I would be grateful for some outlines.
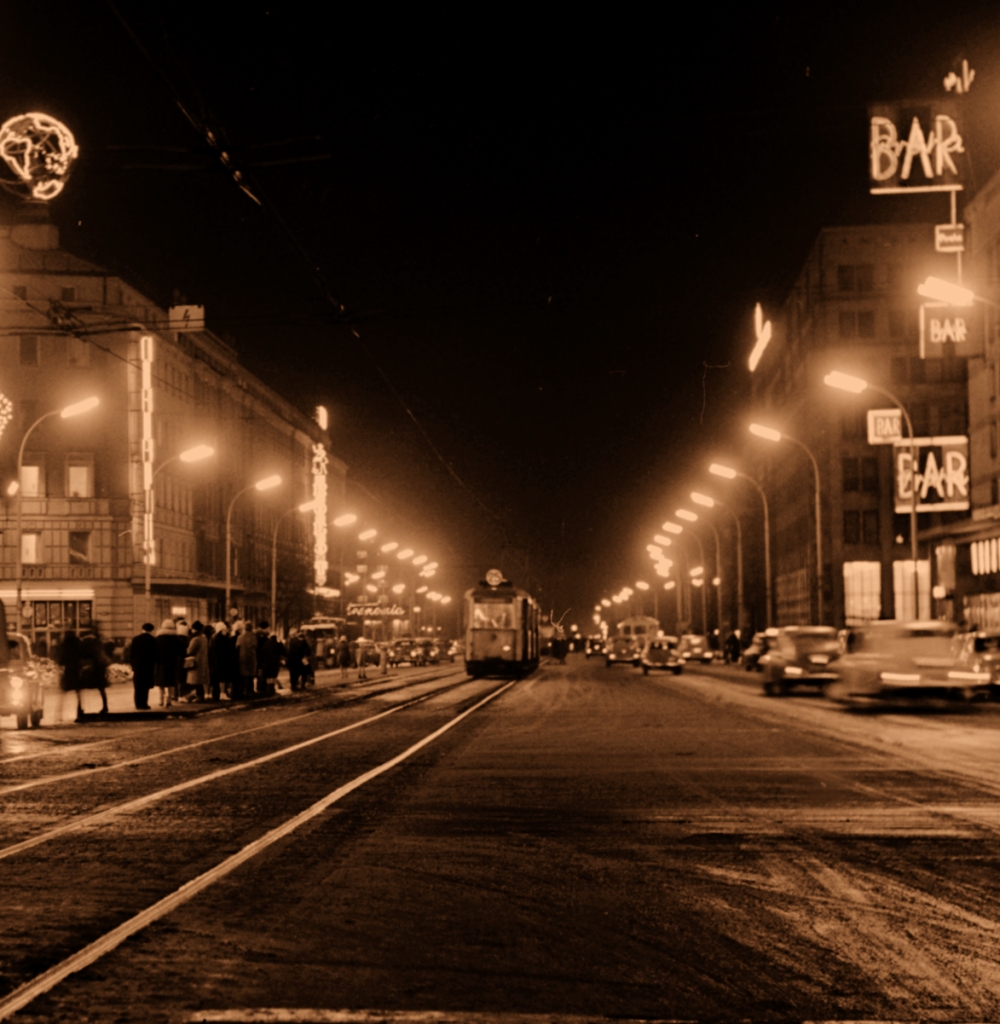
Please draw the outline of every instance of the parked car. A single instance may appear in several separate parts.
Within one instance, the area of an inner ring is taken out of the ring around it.
[[[15,715],[18,729],[26,729],[30,723],[32,727],[39,727],[43,716],[44,692],[42,675],[30,650],[28,639],[21,634],[5,632],[6,644],[0,643],[0,716]]]
[[[619,635],[609,639],[605,649],[605,663],[608,667],[618,664],[631,664],[637,667],[640,662],[643,637],[628,635]]]
[[[768,695],[788,694],[794,687],[803,685],[817,688],[824,692],[828,685],[839,677],[832,666],[841,654],[841,643],[836,629],[828,626],[804,626],[783,627],[777,630],[775,636],[768,638],[768,650],[759,657],[759,667],[764,672],[763,690]]]
[[[606,644],[605,639],[599,636],[586,638],[584,646],[585,656],[588,658],[605,654]]]
[[[714,659],[714,653],[706,636],[694,634],[683,634],[680,639],[677,652],[684,662],[699,662],[703,664],[711,663]]]
[[[641,664],[643,673],[648,674],[651,669],[660,669],[669,670],[678,676],[681,672],[685,663],[678,650],[679,639],[674,636],[663,636],[647,640],[641,655]]]
[[[939,619],[913,622],[879,621],[852,629],[847,638],[847,650],[839,659],[838,670],[839,681],[828,690],[831,695],[849,700],[861,699],[918,701],[987,699],[991,691],[991,670],[984,666],[979,669],[963,663],[955,639],[957,630],[954,624]]]

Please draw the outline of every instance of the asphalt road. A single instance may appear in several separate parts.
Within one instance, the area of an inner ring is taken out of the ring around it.
[[[185,721],[0,733],[0,894],[0,1015],[12,1009],[11,992],[31,997],[13,1019],[26,1021],[351,1020],[597,1020],[605,1017],[684,1020],[996,1020],[1000,1015],[998,860],[1000,852],[1000,705],[865,714],[817,697],[765,698],[755,676],[717,670],[648,676],[574,656],[511,685],[448,671],[438,680],[320,689],[279,705],[234,709]]]

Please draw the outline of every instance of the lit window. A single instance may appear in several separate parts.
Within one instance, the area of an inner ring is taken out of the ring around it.
[[[43,497],[42,479],[43,481],[42,469],[41,465],[22,464],[20,480],[22,497]]]
[[[23,564],[38,564],[42,562],[42,554],[41,533],[37,532],[23,532],[21,538],[21,558]]]
[[[843,563],[845,614],[846,619],[878,619],[881,615],[881,563],[877,561],[853,561]]]
[[[67,463],[66,496],[72,498],[93,498],[93,459],[87,456],[70,456]]]

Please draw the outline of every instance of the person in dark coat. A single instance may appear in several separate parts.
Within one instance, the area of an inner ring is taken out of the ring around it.
[[[236,699],[253,697],[254,682],[257,674],[257,638],[248,620],[238,635],[236,641],[239,669],[239,686],[234,685],[234,695]]]
[[[143,624],[141,632],[132,639],[129,651],[129,662],[133,671],[134,703],[136,708],[142,710],[149,709],[148,697],[150,689],[155,685],[156,667],[158,660],[158,648],[153,634],[155,626],[148,622]]]
[[[218,702],[224,689],[228,691],[232,683],[232,676],[231,672],[234,655],[232,640],[226,622],[219,621],[214,624],[214,631],[209,641],[209,671],[211,699]]]
[[[312,652],[307,639],[298,629],[291,629],[287,653],[287,662],[289,673],[291,690],[304,689],[310,673],[310,663]]]
[[[267,620],[259,620],[255,634],[257,643],[256,650],[257,663],[256,690],[257,695],[263,695],[267,693],[267,678],[265,670],[265,662],[264,651],[269,635],[269,624]]]
[[[83,689],[97,689],[100,693],[102,701],[101,715],[108,715],[108,709],[106,693],[108,659],[98,636],[92,632],[86,632],[79,639],[79,657],[78,720],[83,716],[80,694]]]
[[[156,632],[155,639],[157,644],[158,658],[156,669],[156,683],[161,689],[160,703],[169,707],[176,696],[176,689],[179,672],[183,670],[183,656],[178,644],[177,626],[172,618],[167,618],[162,621],[160,629]]]
[[[278,677],[286,652],[285,646],[274,633],[270,633],[264,643],[262,654],[262,671],[265,681],[265,693],[272,694],[277,687]]]
[[[341,670],[341,679],[346,681],[348,670],[352,663],[352,653],[349,645],[346,636],[342,635],[339,640],[337,646],[337,663]]]

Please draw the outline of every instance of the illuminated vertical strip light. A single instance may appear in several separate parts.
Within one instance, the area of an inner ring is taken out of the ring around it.
[[[326,586],[328,569],[327,517],[328,469],[329,460],[325,447],[322,443],[314,443],[313,448],[312,466],[313,480],[314,518],[313,528],[314,538],[314,582],[316,587]],[[315,420],[323,431],[328,428],[328,413],[325,406],[316,406]]]
[[[144,561],[151,565],[155,563],[155,554],[153,534],[153,499],[154,447],[152,413],[153,407],[152,367],[154,348],[152,335],[141,335],[140,340],[140,354],[142,379],[141,390],[142,440],[141,452],[143,476],[143,486],[146,497],[143,530],[143,547]]]
[[[1,437],[13,415],[13,406],[12,401],[0,391],[0,435]]]

